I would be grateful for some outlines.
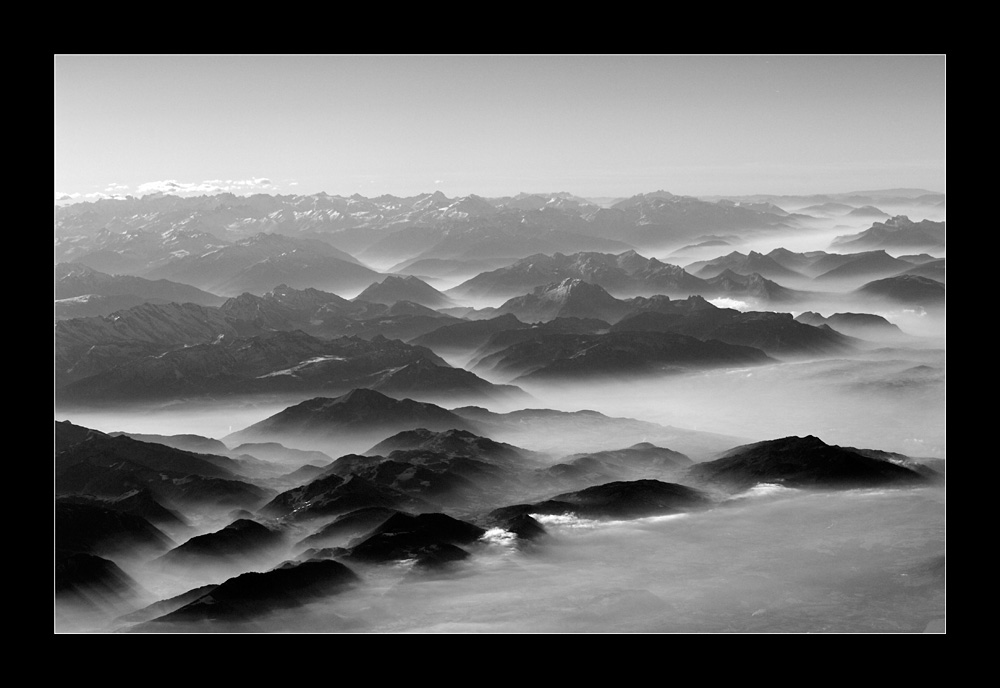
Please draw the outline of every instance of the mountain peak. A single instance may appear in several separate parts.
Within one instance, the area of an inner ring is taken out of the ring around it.
[[[376,404],[396,403],[397,400],[379,392],[368,388],[355,388],[350,391],[338,397],[332,398],[332,403],[339,404],[352,404],[350,405],[378,403]]]

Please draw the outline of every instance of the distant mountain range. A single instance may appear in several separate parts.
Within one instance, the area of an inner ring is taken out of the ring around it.
[[[743,260],[718,263],[718,267],[698,276],[691,274],[691,270],[660,262],[656,258],[647,259],[632,250],[618,255],[595,253],[532,255],[503,268],[480,274],[447,292],[461,298],[512,297],[552,283],[576,280],[598,285],[613,295],[624,296],[660,294],[674,296],[702,295],[707,296],[749,296],[766,300],[785,301],[794,299],[795,293],[768,280],[754,283],[727,273],[719,279],[705,279],[718,277],[730,267],[745,277],[757,272],[766,279],[770,274],[782,279],[802,276],[767,260],[746,259],[736,252]]]
[[[849,250],[881,249],[910,251],[914,249],[929,250],[941,250],[946,248],[946,222],[936,222],[928,220],[914,222],[905,216],[895,216],[883,222],[876,222],[869,229],[857,234],[838,237],[834,240],[831,246],[838,249]]]
[[[815,312],[804,312],[795,317],[795,321],[818,327],[826,324],[831,328],[846,335],[864,339],[868,338],[883,339],[898,339],[906,337],[899,327],[878,315],[862,313],[834,313],[827,317]]]
[[[612,296],[600,286],[578,279],[567,278],[558,283],[547,284],[537,287],[530,293],[510,299],[495,309],[482,309],[478,315],[492,316],[511,314],[524,322],[544,322],[559,318],[591,318],[613,323],[635,312],[661,309],[674,310],[681,301],[672,300],[664,295],[618,299]],[[757,275],[744,276],[726,272],[712,279],[719,289],[729,289],[733,293],[775,300],[793,299],[795,293]],[[693,296],[688,302],[712,306],[699,296]]]
[[[681,244],[710,231],[729,230],[750,231],[794,225],[795,219],[771,203],[710,202],[660,191],[627,198],[604,208],[564,193],[550,196],[528,195],[490,199],[473,195],[451,199],[438,192],[411,197],[382,196],[374,198],[333,196],[323,193],[306,196],[236,196],[231,194],[186,198],[167,196],[120,199],[56,206],[57,261],[80,262],[102,271],[172,279],[222,294],[260,293],[282,282],[298,288],[309,286],[336,291],[331,282],[305,284],[289,279],[293,266],[316,280],[324,267],[337,269],[339,284],[346,284],[358,274],[331,259],[350,261],[350,257],[321,249],[315,244],[289,243],[281,250],[261,250],[278,235],[301,242],[316,240],[352,255],[398,263],[422,260],[515,260],[536,253],[612,252]]]
[[[800,212],[808,212],[804,206],[834,204],[839,208],[849,209],[869,205],[880,207],[903,205],[915,205],[931,207],[937,206],[945,201],[946,194],[919,188],[893,188],[891,189],[867,190],[839,193],[804,195],[774,195],[762,194],[743,196],[705,196],[705,200],[730,200],[743,203],[772,203],[780,206],[800,209]]]

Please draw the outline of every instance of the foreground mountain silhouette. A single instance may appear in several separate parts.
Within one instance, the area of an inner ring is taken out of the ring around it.
[[[927,483],[927,479],[915,471],[885,460],[864,455],[855,450],[827,444],[812,435],[804,437],[789,437],[756,443],[735,448],[716,460],[695,465],[690,470],[690,475],[699,480],[738,489],[746,489],[760,483],[776,483],[787,487],[804,488],[845,488],[918,485]]]
[[[164,533],[141,517],[107,508],[91,503],[76,503],[64,500],[56,500],[55,513],[56,548],[68,553],[77,552],[105,557],[157,553],[170,549],[174,544]]]
[[[504,519],[527,514],[572,514],[588,518],[634,518],[675,513],[709,506],[712,502],[703,492],[687,486],[655,480],[641,480],[612,482],[573,492],[558,494],[550,499],[535,503],[514,505],[497,509],[488,514],[490,519]]]
[[[428,513],[416,515],[397,513],[391,516],[362,540],[350,547],[350,558],[363,561],[380,562],[412,558],[420,559],[429,555],[433,559],[439,554],[442,546],[455,547],[472,543],[485,534],[485,529],[441,513]],[[454,558],[464,558],[468,552],[449,550]]]
[[[342,591],[359,582],[358,576],[344,564],[329,560],[285,564],[264,573],[250,572],[229,579],[197,599],[170,613],[152,620],[151,624],[183,624],[201,621],[245,621],[279,609],[292,608]],[[167,630],[145,627],[137,630]]]
[[[190,565],[205,561],[224,561],[246,559],[276,547],[282,543],[282,536],[280,532],[249,519],[238,519],[221,530],[194,537],[163,555],[158,561],[172,565]]]
[[[54,592],[57,605],[97,612],[104,612],[110,609],[126,608],[134,603],[140,596],[142,591],[137,582],[112,561],[92,554],[62,550],[57,550],[55,554],[54,575]]]

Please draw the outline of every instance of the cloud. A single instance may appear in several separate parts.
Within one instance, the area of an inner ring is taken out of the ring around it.
[[[184,182],[174,179],[161,180],[142,183],[137,186],[132,194],[138,197],[150,195],[174,195],[183,197],[227,193],[238,195],[247,195],[255,193],[269,192],[273,193],[279,191],[272,179],[265,177],[253,177],[245,179],[216,179],[197,182]],[[123,198],[130,193],[129,185],[113,182],[106,185],[103,191],[84,194],[74,193],[55,192],[55,201],[65,203],[77,201]],[[299,182],[291,181],[282,183],[288,186],[297,186]]]
[[[192,183],[173,180],[164,180],[144,183],[137,187],[136,194],[141,196],[151,194],[170,194],[183,196],[198,195],[208,195],[222,193],[244,194],[273,189],[274,185],[271,179],[263,177],[256,177],[248,179],[232,180],[215,179]]]
[[[735,299],[724,297],[718,297],[720,298],[709,299],[709,303],[719,308],[728,308],[743,311],[748,311],[751,307],[747,302]]]
[[[89,201],[93,201],[107,199],[121,199],[125,198],[125,194],[119,193],[91,192],[86,194],[76,193],[69,194],[55,191],[55,201],[64,203],[68,202]]]

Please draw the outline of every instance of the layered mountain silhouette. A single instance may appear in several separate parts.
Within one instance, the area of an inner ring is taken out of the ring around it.
[[[704,283],[679,267],[643,257],[633,250],[616,255],[590,252],[565,255],[558,253],[551,256],[543,254],[532,255],[503,268],[480,274],[450,290],[452,294],[463,297],[511,297],[545,285],[571,279],[577,279],[597,285],[614,294],[629,295],[641,293],[684,294],[701,293],[705,288]]]
[[[102,508],[123,509],[127,506],[139,506],[150,514],[158,514],[169,525],[174,525],[141,494],[148,492],[156,503],[168,510],[246,508],[255,509],[273,496],[272,490],[248,482],[239,472],[241,463],[229,457],[194,453],[154,443],[136,441],[126,436],[114,437],[65,422],[56,422],[55,486],[57,495],[78,496],[107,500],[114,503],[100,504]],[[139,493],[139,503],[128,505],[125,501],[136,498]]]
[[[430,513],[415,515],[398,513],[392,515],[362,540],[350,547],[349,559],[372,562],[380,562],[407,559],[416,559],[428,564],[440,563],[443,553],[447,556],[446,560],[462,559],[469,555],[459,547],[473,543],[485,533],[484,529],[470,523],[439,513]]]
[[[607,566],[666,573],[679,584],[719,561],[718,544],[753,548],[752,569],[772,553],[797,553],[758,570],[771,574],[787,563],[800,573],[786,596],[798,605],[837,598],[826,629],[850,627],[862,606],[879,611],[869,630],[921,629],[940,602],[940,520],[945,467],[935,414],[946,378],[943,345],[935,333],[945,304],[945,224],[897,215],[924,209],[928,218],[944,217],[944,196],[910,188],[834,195],[697,199],[664,192],[588,200],[563,192],[502,197],[277,195],[154,196],[56,205],[54,382],[59,418],[99,418],[93,425],[142,431],[107,433],[62,420],[53,425],[56,620],[62,631],[206,632],[365,631],[476,628],[485,601],[506,629],[517,629],[528,605],[538,628],[675,629],[695,618],[688,630],[807,628],[804,617],[762,588],[736,588],[740,609],[723,593],[710,606],[670,605]],[[815,437],[782,437],[767,428],[820,428],[824,422],[844,437],[886,436],[885,450],[829,445]],[[238,406],[243,418],[255,408],[280,411],[220,438],[190,433],[225,424],[208,413]],[[847,234],[825,250],[799,251],[810,235],[828,240],[835,223]],[[857,524],[888,520],[864,537],[889,548],[856,547]],[[666,570],[659,552],[635,552],[659,541],[679,548]],[[164,423],[199,413],[207,410],[190,429]],[[803,495],[797,491],[875,488],[847,494]],[[929,454],[911,457],[891,450],[920,446]],[[708,592],[722,590],[731,579],[715,577]],[[905,605],[907,620],[889,619],[897,605]],[[729,429],[740,437],[687,428]],[[450,609],[462,601],[460,626]]]
[[[342,592],[359,583],[360,579],[349,567],[337,561],[288,562],[266,572],[248,572],[227,580],[177,609],[154,619],[136,630],[169,631],[172,627],[209,621],[232,623],[250,621],[278,610],[293,608]]]
[[[712,503],[707,495],[698,490],[682,485],[654,480],[637,480],[612,482],[554,496],[550,499],[529,504],[512,505],[495,510],[489,515],[493,518],[506,518],[517,515],[544,514],[554,515],[571,514],[587,518],[635,518],[676,513],[707,507]]]
[[[444,294],[417,277],[411,275],[405,276],[389,275],[380,282],[374,283],[361,292],[355,300],[392,305],[399,301],[409,301],[433,309],[446,307],[454,305],[453,301]]]
[[[376,507],[384,509],[430,511],[432,505],[419,498],[384,483],[349,473],[344,476],[334,473],[335,467],[331,466],[316,478],[304,485],[281,493],[259,510],[265,517],[278,518],[300,522],[345,514],[360,509]]]
[[[137,582],[113,561],[90,553],[57,549],[54,558],[54,595],[57,619],[64,616],[71,624],[73,614],[88,613],[100,615],[132,608],[146,593]]]
[[[453,368],[428,350],[379,337],[369,341],[353,337],[320,339],[295,330],[246,338],[222,336],[209,343],[192,345],[133,360],[67,385],[61,392],[65,400],[119,400],[179,398],[265,393],[344,391],[361,386],[399,393],[449,395],[471,398],[501,397],[519,390],[498,387],[465,370]]]
[[[531,325],[521,322],[513,313],[482,320],[466,321],[444,325],[432,331],[410,340],[410,344],[427,347],[441,355],[469,352],[483,346],[492,335],[504,331],[529,328]]]
[[[755,348],[774,356],[795,356],[836,353],[850,350],[855,345],[852,339],[827,327],[814,327],[797,321],[788,313],[762,312],[740,312],[733,309],[716,308],[708,305],[693,310],[657,311],[639,312],[622,319],[611,328],[612,333],[622,335],[632,332],[661,332],[694,337],[707,343],[717,341],[736,346]]]
[[[847,215],[853,217],[865,217],[890,218],[891,216],[873,205],[865,205],[850,211]]]
[[[130,296],[139,299],[143,302],[164,303],[172,302],[183,303],[194,303],[205,306],[217,306],[224,302],[224,298],[185,284],[163,280],[150,280],[128,275],[110,275],[88,267],[82,264],[58,263],[55,267],[55,300],[61,300],[90,295],[107,297],[122,296]]]
[[[506,413],[497,413],[481,407],[470,406],[453,409],[454,413],[475,424],[478,429],[473,431],[516,446],[530,446],[535,450],[563,456],[568,452],[591,452],[620,448],[623,443],[653,442],[658,445],[671,447],[685,454],[698,459],[726,450],[738,443],[740,439],[729,436],[683,429],[635,419],[610,416],[592,410],[564,411],[549,409],[530,408]]]
[[[303,435],[319,438],[334,438],[342,434],[380,434],[384,437],[406,429],[423,428],[440,430],[459,429],[475,430],[474,425],[454,413],[434,404],[415,401],[411,399],[395,399],[371,389],[356,389],[335,398],[318,397],[290,407],[266,419],[224,438],[227,442],[262,441],[285,437],[294,441]]]
[[[853,337],[882,339],[887,338],[897,339],[906,336],[900,328],[879,315],[863,313],[834,313],[827,317],[815,312],[807,311],[796,316],[795,320],[815,327],[826,325],[839,332]]]
[[[341,514],[311,535],[298,542],[297,547],[312,548],[323,548],[333,546],[343,546],[356,537],[369,533],[399,511],[386,507],[372,506],[361,508]]]
[[[727,270],[740,275],[758,274],[771,280],[786,281],[804,280],[803,275],[784,266],[771,257],[754,251],[744,254],[734,251],[726,255],[710,261],[703,261],[686,265],[686,270],[703,279],[716,277]]]
[[[57,498],[55,506],[56,549],[68,553],[78,552],[105,557],[127,556],[132,557],[159,554],[171,548],[174,544],[169,537],[142,517],[116,510],[105,508],[94,503],[81,503]]]
[[[813,436],[801,437],[789,437],[751,444],[735,448],[713,461],[697,464],[690,469],[691,475],[699,480],[736,489],[745,489],[760,483],[773,483],[796,488],[850,488],[901,485],[901,486],[926,484],[926,478],[913,470],[884,459],[867,456],[856,450],[830,445]]]
[[[838,283],[856,284],[874,279],[898,274],[912,268],[913,264],[892,257],[882,249],[850,254],[830,254],[812,263],[810,270],[816,273],[815,282],[825,285],[834,285]]]
[[[632,306],[629,302],[618,300],[600,286],[577,279],[568,279],[561,282],[538,287],[529,294],[511,299],[498,308],[497,315],[513,314],[523,322],[549,321],[559,317],[594,318],[614,323],[631,310]]]
[[[759,349],[711,340],[705,341],[690,336],[664,332],[621,331],[600,335],[552,335],[514,345],[480,360],[476,368],[509,378],[528,380],[576,380],[597,377],[612,377],[712,367],[758,365],[773,361]]]
[[[905,216],[894,216],[882,222],[875,222],[869,229],[857,234],[837,237],[831,246],[843,250],[864,250],[879,249],[908,251],[917,248],[931,250],[935,249],[940,250],[946,248],[946,223],[927,220],[914,222]]]
[[[189,284],[223,295],[237,295],[244,292],[261,294],[279,284],[301,289],[310,287],[332,292],[359,289],[378,279],[378,273],[361,265],[352,257],[324,242],[263,233],[255,235],[200,255],[190,254],[171,260],[148,271],[145,276],[153,278],[164,278]]]
[[[474,354],[469,366],[474,368],[484,357],[523,342],[538,340],[550,335],[573,334],[597,334],[609,331],[611,325],[605,321],[595,318],[558,317],[546,322],[539,322],[524,326],[520,325],[498,330],[492,333],[474,350],[465,350],[464,353]],[[500,316],[497,320],[501,318],[514,316]]]
[[[429,452],[453,457],[458,456],[478,458],[502,464],[521,463],[531,458],[533,453],[509,444],[496,441],[465,430],[452,429],[438,432],[422,428],[396,433],[373,447],[365,454],[387,456],[396,451],[406,451]]]
[[[898,275],[898,276],[872,281],[858,288],[854,293],[867,298],[877,299],[898,304],[937,308],[944,307],[946,300],[946,290],[945,285],[932,279],[915,275]]]
[[[276,252],[266,250],[268,242],[297,241],[299,246],[316,239],[355,255],[363,254],[386,259],[517,259],[536,253],[628,250],[631,246],[659,246],[719,230],[752,230],[782,226],[794,220],[774,204],[723,201],[709,202],[660,191],[624,199],[607,209],[567,195],[488,199],[473,195],[452,199],[438,192],[405,197],[386,195],[373,198],[324,194],[273,196],[262,194],[244,197],[227,194],[189,198],[166,196],[109,200],[58,207],[56,217],[57,259],[82,262],[96,269],[140,274],[158,269],[158,276],[193,284],[198,280],[214,280],[273,257]],[[320,252],[312,243],[305,251]],[[215,249],[222,255],[205,256]]]
[[[159,563],[175,566],[187,566],[200,564],[252,560],[261,555],[278,548],[283,544],[284,537],[282,533],[250,519],[239,519],[218,531],[194,537],[169,551],[158,559]]]

